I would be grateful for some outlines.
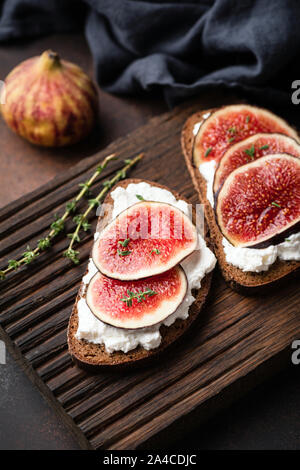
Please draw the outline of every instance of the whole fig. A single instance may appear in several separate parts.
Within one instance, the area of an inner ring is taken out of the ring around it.
[[[10,128],[18,134],[34,144],[51,147],[70,145],[79,141],[89,134],[94,124],[97,114],[98,102],[97,91],[91,79],[85,74],[81,68],[70,62],[60,59],[57,53],[47,50],[42,55],[25,60],[10,72],[5,81],[5,87],[1,87],[5,94],[1,102],[6,101],[1,106],[2,115]]]

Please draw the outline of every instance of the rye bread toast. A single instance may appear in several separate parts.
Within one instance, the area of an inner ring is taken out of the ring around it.
[[[125,366],[129,367],[143,364],[147,361],[155,358],[170,345],[176,341],[188,330],[190,325],[195,321],[207,297],[211,284],[212,272],[204,277],[201,282],[201,287],[197,292],[193,292],[196,299],[189,309],[189,317],[185,320],[178,319],[169,327],[162,325],[160,329],[162,340],[159,347],[148,351],[140,346],[133,350],[126,353],[119,351],[114,352],[111,354],[107,353],[103,345],[96,344],[83,340],[78,340],[75,336],[78,326],[78,320],[77,303],[84,290],[84,285],[82,282],[70,317],[67,334],[69,351],[73,359],[79,366],[92,371],[109,367],[119,368]],[[160,184],[145,180],[135,179],[127,179],[114,186],[113,191],[117,186],[126,187],[131,183],[139,183],[143,181],[155,186],[171,191],[176,198],[188,201],[176,192]],[[111,219],[110,214],[105,213],[98,219],[97,231],[101,231],[108,223]],[[112,203],[112,199],[109,192],[104,203]],[[206,242],[209,247],[209,240],[206,235]]]
[[[184,157],[195,188],[204,207],[205,218],[209,229],[210,239],[213,245],[215,253],[217,257],[220,269],[225,280],[233,289],[246,294],[255,293],[267,288],[273,288],[275,284],[280,283],[291,276],[295,275],[300,266],[300,261],[282,261],[277,259],[274,264],[272,264],[268,270],[259,273],[251,272],[244,272],[240,269],[226,262],[226,259],[222,243],[223,236],[216,221],[215,212],[208,201],[206,195],[207,188],[206,181],[200,173],[198,168],[194,165],[193,158],[193,148],[195,137],[193,131],[195,124],[203,120],[203,115],[214,112],[215,108],[196,112],[188,118],[183,127],[181,135],[181,144]]]

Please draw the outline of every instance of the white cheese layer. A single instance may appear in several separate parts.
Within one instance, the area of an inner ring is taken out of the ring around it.
[[[213,209],[214,205],[214,196],[213,189],[214,177],[217,164],[215,160],[210,160],[199,165],[199,171],[206,181],[207,192],[206,196],[212,207]]]
[[[198,122],[194,125],[193,132],[194,136],[196,136],[200,128],[203,123],[211,114],[212,113],[208,112],[202,115],[202,117],[203,119],[199,122]]]
[[[290,236],[282,243],[275,245],[271,245],[266,248],[259,249],[251,248],[235,247],[229,243],[227,239],[223,237],[222,243],[226,257],[226,261],[244,271],[256,272],[267,271],[277,258],[277,257],[281,260],[293,260],[300,261],[300,233],[297,233]]]
[[[90,342],[98,344],[104,344],[105,348],[108,353],[115,351],[122,351],[126,353],[140,345],[147,350],[157,348],[161,342],[160,328],[161,324],[168,326],[172,325],[177,318],[184,319],[188,318],[188,309],[195,300],[192,294],[192,289],[199,289],[203,278],[208,273],[214,269],[216,262],[215,256],[207,246],[203,238],[199,234],[199,248],[181,263],[187,277],[188,283],[188,288],[187,293],[182,303],[175,312],[161,323],[152,327],[136,330],[126,330],[109,326],[97,319],[92,313],[87,305],[84,296],[80,298],[77,305],[78,315],[78,329],[76,335],[76,339],[84,339]],[[112,216],[114,218],[121,212],[137,202],[138,202],[136,195],[140,195],[146,200],[170,203],[184,212],[188,215],[189,211],[188,204],[182,200],[176,200],[170,191],[147,184],[143,182],[141,183],[128,185],[127,188],[118,187],[111,194],[114,204]],[[97,270],[91,258],[88,267],[88,272],[83,278],[84,284],[88,284],[90,280],[97,271]]]

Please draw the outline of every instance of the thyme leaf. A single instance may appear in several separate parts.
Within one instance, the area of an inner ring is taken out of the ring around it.
[[[130,250],[122,251],[118,249],[117,252],[119,256],[128,256],[131,252]]]
[[[253,144],[249,149],[245,149],[244,152],[249,156],[250,156],[251,159],[254,160],[255,150],[255,148]]]
[[[122,245],[123,247],[127,247],[128,243],[130,242],[130,238],[128,238],[123,241],[118,241],[118,244]]]
[[[133,299],[137,299],[138,304],[139,303],[145,300],[146,300],[146,296],[150,297],[158,294],[156,292],[149,288],[148,287],[145,291],[133,292],[129,290],[127,290],[127,297],[125,296],[119,300],[125,303],[128,307],[132,307]]]

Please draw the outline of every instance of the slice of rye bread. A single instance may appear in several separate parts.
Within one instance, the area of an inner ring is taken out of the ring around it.
[[[125,353],[121,351],[116,351],[111,354],[106,352],[104,345],[94,344],[84,340],[78,340],[75,336],[78,326],[78,317],[77,304],[79,299],[84,291],[85,287],[82,282],[70,317],[67,334],[69,351],[73,359],[79,366],[92,371],[98,369],[103,371],[103,367],[112,367],[117,368],[143,365],[147,361],[158,357],[161,352],[180,338],[188,330],[190,326],[196,319],[206,299],[210,288],[212,276],[212,272],[204,277],[201,282],[201,288],[193,293],[196,299],[194,303],[190,306],[188,319],[184,320],[178,319],[169,327],[162,325],[160,329],[162,340],[159,347],[148,351],[139,346],[135,349]],[[171,191],[175,198],[184,200],[189,203],[189,201],[176,192],[155,182],[137,179],[126,179],[116,185],[112,190],[119,186],[125,188],[131,183],[135,183],[145,182],[157,187]],[[111,214],[106,212],[98,218],[97,231],[101,231],[111,220]],[[112,204],[113,201],[109,192],[104,201],[105,204]],[[207,235],[205,235],[207,245],[211,248],[210,241]]]
[[[216,108],[196,112],[188,118],[183,127],[181,135],[181,144],[186,164],[193,181],[194,186],[198,193],[200,200],[204,207],[205,218],[209,228],[210,239],[213,245],[223,277],[230,287],[239,292],[247,294],[253,294],[265,290],[269,287],[273,289],[275,284],[279,284],[293,276],[297,275],[296,273],[300,266],[300,261],[282,261],[277,259],[270,267],[268,271],[258,273],[250,272],[244,272],[240,269],[226,262],[226,259],[222,243],[223,236],[216,221],[215,212],[206,197],[207,192],[206,181],[202,176],[193,161],[193,149],[195,137],[193,131],[195,124],[203,120],[203,114],[215,112]]]

